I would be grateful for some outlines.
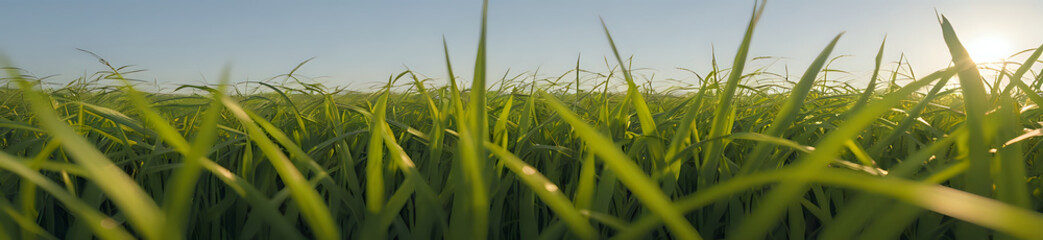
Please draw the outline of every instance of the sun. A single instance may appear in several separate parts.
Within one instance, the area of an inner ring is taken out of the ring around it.
[[[966,46],[966,48],[973,60],[977,63],[995,62],[1003,60],[1013,53],[1008,40],[1000,36],[994,35],[987,35],[970,40]]]

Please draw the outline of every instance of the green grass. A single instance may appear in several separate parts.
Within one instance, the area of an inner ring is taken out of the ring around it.
[[[632,74],[628,60],[619,55],[608,24],[602,24],[614,59],[604,73],[580,67],[548,79],[535,72],[487,78],[484,13],[472,83],[458,83],[445,46],[447,79],[430,79],[409,71],[393,74],[378,91],[361,92],[325,87],[297,74],[307,60],[285,74],[260,82],[232,83],[226,67],[220,85],[206,86],[185,85],[181,94],[139,92],[132,68],[113,65],[96,54],[104,71],[57,86],[9,67],[0,89],[0,239],[202,239],[235,238],[286,239],[481,239],[767,239],[1043,239],[1043,176],[1041,88],[1043,80],[1037,66],[1043,47],[1018,53],[1023,62],[1009,62],[1000,68],[977,65],[967,54],[956,34],[959,26],[940,16],[943,43],[950,50],[954,65],[917,78],[909,71],[903,56],[888,64],[882,42],[866,89],[840,83],[827,76],[840,35],[830,41],[796,82],[784,74],[744,69],[764,3],[756,5],[732,66],[718,66],[714,55],[711,71],[698,73],[692,91],[652,89]],[[627,84],[626,92],[609,91],[615,84]]]

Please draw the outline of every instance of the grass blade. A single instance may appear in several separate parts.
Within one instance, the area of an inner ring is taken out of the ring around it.
[[[836,44],[839,40],[843,33],[836,36],[821,52],[818,56],[808,68],[797,84],[790,91],[790,96],[775,116],[771,123],[769,128],[763,134],[774,137],[782,137],[785,130],[789,128],[796,119],[797,115],[801,109],[808,94],[813,86],[814,82]],[[769,144],[761,142],[754,149],[751,154],[747,156],[748,161],[743,165],[742,174],[744,175],[762,169],[763,161],[773,148]]]
[[[959,143],[963,152],[966,156],[971,165],[964,177],[965,189],[970,193],[982,196],[991,196],[990,157],[989,150],[992,136],[988,135],[983,118],[988,110],[990,100],[986,94],[982,78],[969,54],[957,37],[950,22],[943,15],[940,20],[944,39],[952,57],[956,67],[962,69],[958,74],[962,93],[964,98],[964,104],[966,116],[965,122],[969,131],[967,138]],[[958,237],[968,239],[982,239],[987,238],[987,233],[982,229],[975,226],[967,226],[958,228]]]
[[[52,135],[61,142],[64,148],[89,174],[89,178],[99,186],[114,202],[130,220],[131,225],[143,235],[149,238],[160,239],[165,216],[156,204],[123,170],[115,165],[102,153],[86,140],[76,134],[75,130],[65,123],[61,121],[47,97],[33,88],[31,84],[23,79],[18,79],[19,84],[26,97],[44,128]],[[9,75],[16,76],[16,74],[9,71]]]
[[[551,95],[541,91],[539,95],[545,99],[548,105],[573,127],[574,131],[602,158],[610,169],[617,174],[621,182],[631,190],[639,200],[655,214],[664,220],[666,224],[676,237],[683,239],[701,239],[696,231],[688,221],[681,215],[677,213],[669,199],[658,187],[655,183],[639,170],[640,168],[623,153],[620,149],[614,148],[615,144],[596,130],[585,123],[562,103]]]
[[[733,66],[723,90],[719,94],[719,100],[715,108],[714,117],[707,139],[717,138],[729,134],[732,128],[734,119],[734,105],[736,90],[741,80],[755,27],[764,9],[766,1],[762,0],[759,5],[754,6],[753,13],[749,22],[741,44],[733,62]],[[714,182],[718,172],[718,167],[725,145],[723,142],[713,142],[708,147],[700,167],[700,186],[704,186]]]
[[[525,182],[529,187],[533,191],[556,213],[562,218],[575,235],[583,239],[597,239],[597,232],[571,203],[565,195],[561,193],[560,188],[540,173],[534,168],[503,148],[492,143],[486,142],[485,147],[498,157],[500,161]]]
[[[339,239],[340,235],[333,218],[329,214],[329,209],[311,185],[289,159],[266,135],[245,110],[229,97],[224,96],[221,100],[225,107],[241,122],[248,132],[249,136],[268,159],[288,188],[298,208],[302,210],[306,220],[319,239]]]

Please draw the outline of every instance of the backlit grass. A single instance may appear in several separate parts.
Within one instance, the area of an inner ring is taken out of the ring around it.
[[[978,67],[962,45],[952,23],[940,16],[945,46],[950,49],[953,66],[914,78],[903,60],[889,64],[881,42],[874,71],[865,88],[838,83],[822,76],[842,35],[836,35],[795,82],[782,74],[744,69],[764,4],[755,7],[732,66],[712,66],[689,91],[650,89],[632,75],[628,60],[619,55],[608,25],[603,26],[614,65],[602,71],[577,68],[554,79],[533,73],[499,79],[487,77],[484,13],[474,72],[469,85],[457,81],[446,46],[447,79],[431,79],[410,71],[392,74],[378,91],[360,92],[322,86],[296,74],[299,67],[267,81],[234,83],[225,69],[220,84],[209,86],[184,85],[179,93],[158,93],[135,90],[134,69],[111,64],[96,54],[105,71],[58,86],[9,66],[0,89],[0,239],[183,239],[255,238],[266,239],[482,239],[635,239],[857,239],[1043,239],[1043,168],[1041,147],[1043,75],[1032,68],[1043,52],[1043,47],[1019,53],[1026,60],[1000,68]],[[628,86],[624,93],[610,90],[618,83]]]

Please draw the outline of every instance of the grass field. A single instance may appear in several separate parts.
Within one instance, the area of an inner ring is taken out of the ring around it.
[[[1039,136],[1043,136],[1043,76],[1033,69],[1043,47],[1019,53],[1026,60],[989,68],[976,66],[960,43],[952,25],[942,17],[940,22],[954,65],[923,76],[913,76],[900,58],[897,64],[884,59],[882,42],[873,75],[865,88],[825,80],[822,76],[840,34],[823,50],[798,80],[781,74],[743,69],[762,7],[754,10],[738,54],[730,66],[713,66],[690,91],[656,91],[630,75],[628,60],[616,54],[611,72],[576,68],[550,80],[533,74],[486,79],[484,14],[472,86],[492,86],[466,89],[451,73],[447,79],[427,79],[408,71],[391,75],[383,89],[369,93],[327,88],[291,72],[266,81],[181,87],[196,93],[154,93],[135,90],[134,70],[99,59],[108,70],[56,87],[14,68],[7,68],[0,97],[0,239],[231,239],[420,239],[439,238],[462,239],[721,239],[1043,239],[1043,156]],[[628,84],[625,92],[610,91],[616,84]]]

